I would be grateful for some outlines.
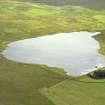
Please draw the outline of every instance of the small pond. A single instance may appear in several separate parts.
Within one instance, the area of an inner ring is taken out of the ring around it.
[[[105,64],[105,56],[102,55],[98,53],[98,51],[100,48],[99,43],[92,37],[95,35],[97,35],[101,33],[99,32],[88,32],[83,31],[79,32],[63,33],[62,33],[40,37],[28,39],[21,40],[10,43],[7,47],[3,52],[4,57],[8,58],[7,59],[23,63],[34,64],[44,64],[52,67],[56,67],[63,68],[69,75],[69,73],[74,76],[79,76],[87,73],[95,69],[96,66],[104,66]]]

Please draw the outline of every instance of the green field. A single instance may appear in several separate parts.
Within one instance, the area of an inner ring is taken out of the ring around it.
[[[105,80],[92,80],[85,76],[85,77],[78,78],[74,79],[68,79],[56,85],[49,88],[45,88],[41,90],[41,93],[47,96],[49,100],[50,99],[54,104],[55,102],[55,105],[104,105],[105,103],[105,99],[104,101],[105,95],[104,91],[105,87]]]
[[[104,105],[105,103],[105,93],[103,92],[105,88],[104,80],[93,80],[86,76],[71,79],[71,77],[66,75],[63,69],[54,67],[49,67],[45,65],[33,65],[23,64],[11,61],[8,60],[3,57],[1,53],[8,43],[18,40],[22,39],[35,37],[47,35],[51,35],[57,33],[63,32],[84,31],[98,31],[102,32],[102,34],[95,37],[97,41],[99,41],[101,46],[100,53],[104,54],[105,56],[105,40],[104,42],[105,36],[105,19],[104,21],[105,14],[105,10],[93,10],[86,8],[78,6],[54,6],[44,5],[37,3],[19,2],[14,0],[8,1],[10,0],[3,0],[5,1],[0,1],[0,105]]]

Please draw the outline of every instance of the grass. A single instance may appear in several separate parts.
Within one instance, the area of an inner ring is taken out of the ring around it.
[[[58,72],[56,68],[50,68],[44,65],[30,65],[22,64],[14,62],[9,61],[3,58],[1,58],[0,63],[0,97],[0,105],[11,105],[9,104],[16,105],[50,105],[48,104],[53,105],[53,103],[45,97],[39,93],[38,89],[45,87],[49,87],[54,85],[65,79],[66,77],[63,72],[64,71],[60,69],[61,73]]]
[[[52,7],[54,8],[51,7],[46,5],[42,6],[38,5],[39,4],[35,5],[34,5],[30,3],[25,3],[25,6],[24,3],[15,2],[11,2],[5,3],[5,1],[3,2],[4,1],[0,2],[1,6],[0,4],[0,12],[3,14],[9,14],[7,15],[11,16],[9,15],[14,16],[20,15],[22,18],[22,16],[26,17],[24,16],[28,17],[26,16],[30,17],[39,16],[45,15],[43,16],[47,15],[54,14],[57,12],[57,6],[56,8]],[[12,5],[14,6],[11,6]]]
[[[104,105],[105,103],[104,99],[105,95],[103,91],[104,91],[104,83],[100,85],[101,84],[95,83],[97,84],[91,83],[92,84],[84,83],[85,80],[86,81],[94,81],[86,77],[77,78],[77,81],[68,79],[67,80],[68,76],[64,73],[63,69],[53,68],[43,65],[31,65],[23,64],[7,60],[0,53],[0,105],[54,105],[54,103],[57,105],[79,105],[78,102],[81,105]],[[0,2],[0,51],[1,53],[8,43],[12,42],[12,41],[41,36],[46,35],[50,35],[61,32],[83,31],[100,31],[103,33],[100,35],[95,37],[100,43],[101,46],[100,53],[105,54],[105,44],[104,40],[105,34],[104,29],[105,31],[105,21],[104,23],[105,11],[103,10],[99,11],[97,10],[93,10],[77,6],[58,6],[60,7],[53,6],[43,5],[31,3],[28,3],[12,1],[5,0],[5,1]],[[82,80],[83,82],[78,82]],[[104,81],[100,81],[98,82],[102,82]],[[100,92],[101,94],[98,93]],[[79,96],[82,95],[81,97]],[[90,96],[92,97],[87,97]]]
[[[56,105],[104,105],[105,103],[105,99],[104,101],[105,95],[104,90],[105,84],[105,80],[93,80],[90,78],[86,76],[84,76],[79,78],[73,79],[68,79],[60,83],[49,88],[45,88],[41,90],[40,90],[42,94],[44,94],[49,99]]]
[[[98,42],[99,40],[99,43],[101,47],[99,50],[100,53],[104,55],[105,55],[105,31],[102,31],[102,34],[97,36],[95,36],[95,38]]]

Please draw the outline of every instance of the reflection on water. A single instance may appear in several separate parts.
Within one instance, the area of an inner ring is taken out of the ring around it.
[[[27,39],[18,41],[8,44],[8,47],[3,51],[3,55],[8,59],[15,61],[32,64],[44,64],[57,67],[64,68],[65,71],[72,74],[74,76],[78,76],[86,73],[90,71],[96,67],[96,65],[105,65],[105,57],[99,54],[98,51],[100,47],[99,44],[99,43],[91,36],[99,34],[99,32],[94,33],[90,32],[73,32],[69,33],[63,33],[47,36],[35,38]]]

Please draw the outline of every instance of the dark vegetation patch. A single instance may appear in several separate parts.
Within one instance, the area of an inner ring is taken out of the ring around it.
[[[88,76],[94,79],[105,79],[105,67],[101,68],[99,68],[96,70],[88,74]]]

